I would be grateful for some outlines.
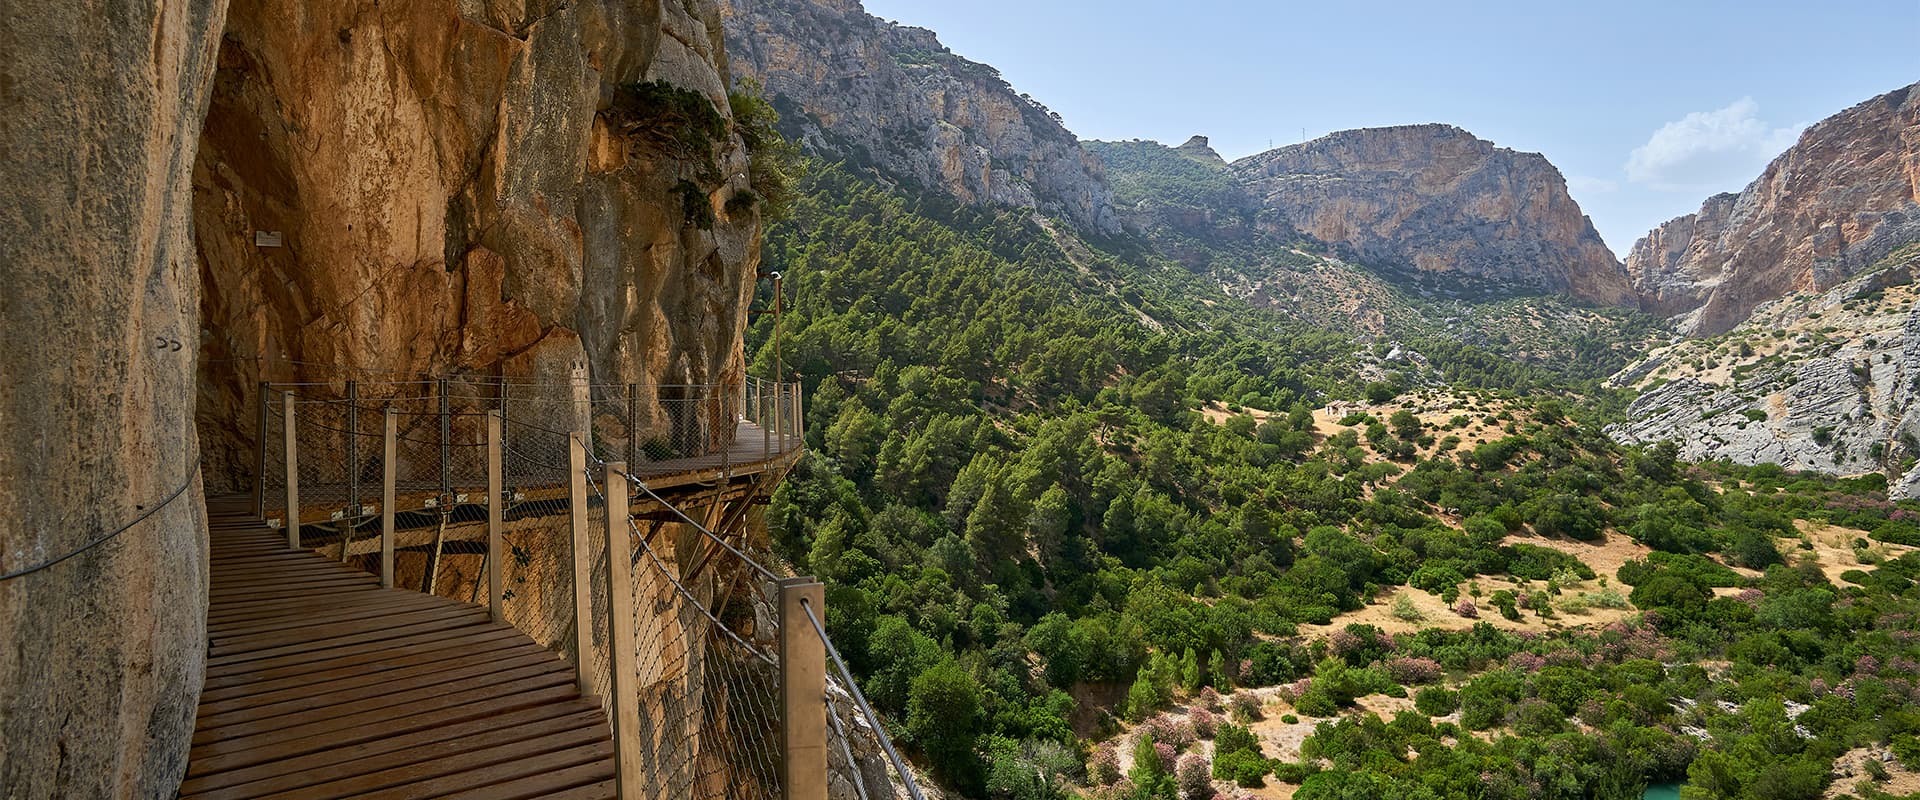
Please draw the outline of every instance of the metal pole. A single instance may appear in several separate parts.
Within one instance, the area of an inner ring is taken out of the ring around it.
[[[628,383],[626,393],[626,463],[636,463],[637,415],[637,384]]]
[[[381,584],[383,588],[392,588],[394,584],[394,550],[397,465],[397,414],[390,403],[384,410],[383,490],[381,508]]]
[[[439,397],[439,441],[440,445],[439,464],[441,484],[442,506],[440,510],[443,516],[451,512],[453,500],[451,473],[450,408],[447,378],[438,379],[437,386]]]
[[[502,495],[503,483],[501,438],[503,420],[497,409],[487,415],[488,449],[488,493],[487,497],[488,529],[486,559],[490,614],[494,622],[504,622],[503,585],[501,573],[504,500]]]
[[[507,423],[509,403],[509,385],[503,375],[497,381],[498,407],[502,419],[501,444],[501,449],[504,453],[509,447],[509,438],[510,427]],[[503,470],[503,493],[511,497],[511,485]]]
[[[359,452],[358,399],[357,381],[349,380],[346,385],[348,403],[346,428],[347,432],[346,450],[347,458],[348,508],[340,524],[341,539],[340,561],[344,563],[348,558],[354,529],[362,513],[359,490],[360,472]]]
[[[630,514],[625,462],[607,464],[604,479],[606,488],[607,550],[609,585],[609,630],[612,703],[619,797],[640,798],[643,781],[640,743],[641,731],[639,720],[634,610],[633,605],[632,542],[629,534]]]
[[[576,430],[569,437],[569,470],[571,534],[571,559],[573,570],[574,620],[577,684],[582,697],[594,697],[595,684],[591,670],[594,665],[593,620],[591,604],[593,566],[589,561],[591,549],[588,519],[587,454],[584,434]]]
[[[824,585],[811,577],[781,579],[779,587],[779,659],[782,708],[782,787],[785,800],[823,800],[827,797],[826,692],[824,643],[808,619],[805,603],[824,612]]]
[[[257,384],[258,402],[258,417],[256,433],[257,447],[256,470],[254,474],[253,499],[254,517],[265,518],[265,477],[268,467],[268,448],[267,441],[271,422],[270,409],[270,383],[262,381]]]
[[[288,548],[300,549],[300,505],[297,454],[296,400],[292,391],[287,391],[283,397],[284,416],[285,480],[286,486],[285,509]]]

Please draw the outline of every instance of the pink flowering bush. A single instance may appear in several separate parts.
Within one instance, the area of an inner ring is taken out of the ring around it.
[[[1196,708],[1190,716],[1192,729],[1196,737],[1202,740],[1209,740],[1213,739],[1217,729],[1219,718],[1216,714],[1205,708]]]
[[[1204,758],[1196,754],[1188,754],[1180,759],[1175,771],[1176,782],[1183,800],[1208,800],[1215,796],[1212,783],[1210,766]]]
[[[1088,762],[1088,773],[1090,778],[1095,785],[1111,785],[1120,779],[1120,775],[1117,754],[1111,746],[1102,746],[1095,749]]]
[[[1463,598],[1454,606],[1453,610],[1458,616],[1469,619],[1478,619],[1478,614],[1477,607],[1474,601],[1470,598]]]
[[[1217,710],[1221,707],[1221,698],[1218,692],[1211,686],[1207,686],[1202,688],[1197,697],[1197,703],[1202,709]]]
[[[1170,745],[1165,743],[1155,742],[1154,748],[1161,761],[1163,769],[1171,772],[1176,766],[1177,751]]]
[[[1193,727],[1190,723],[1167,714],[1160,714],[1148,720],[1143,727],[1144,731],[1151,734],[1156,744],[1167,744],[1176,752],[1184,750],[1196,741],[1196,735]]]
[[[1546,665],[1546,660],[1543,656],[1533,653],[1523,651],[1514,653],[1507,660],[1507,667],[1520,671],[1530,673],[1537,672]]]
[[[1249,692],[1241,692],[1232,697],[1231,704],[1233,713],[1241,719],[1252,720],[1261,718],[1261,702]]]
[[[1386,667],[1390,677],[1397,683],[1404,685],[1422,685],[1437,682],[1443,675],[1443,669],[1437,661],[1423,657],[1400,657],[1387,660]]]

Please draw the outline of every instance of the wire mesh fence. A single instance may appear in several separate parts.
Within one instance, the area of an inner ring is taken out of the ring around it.
[[[786,691],[775,626],[780,576],[749,553],[742,520],[774,480],[734,481],[739,474],[783,470],[803,447],[802,396],[798,385],[751,380],[732,387],[442,381],[269,386],[262,392],[259,503],[268,516],[301,525],[301,544],[375,572],[383,571],[382,547],[391,547],[393,583],[483,604],[492,602],[488,566],[499,558],[498,616],[575,665],[585,690],[599,697],[623,747],[631,747],[642,769],[621,778],[627,795],[654,798],[778,798],[787,772]],[[836,780],[861,798],[919,797],[911,776],[841,663],[815,701],[828,706],[829,730],[821,731]],[[612,508],[609,480],[631,496],[627,508]],[[298,479],[298,508],[289,508],[288,472]],[[833,652],[817,619],[809,618],[798,630],[814,630]],[[630,700],[638,706],[625,725],[617,706]]]

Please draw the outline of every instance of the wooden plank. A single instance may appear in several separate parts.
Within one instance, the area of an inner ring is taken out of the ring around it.
[[[213,731],[197,731],[193,737],[194,745],[216,746],[231,751],[256,748],[316,734],[338,732],[356,742],[385,735],[387,731],[368,728],[373,725],[402,724],[394,718],[407,719],[427,712],[456,707],[473,700],[495,698],[570,683],[562,664],[527,667],[489,674],[454,692],[441,685],[433,685],[353,703],[296,714],[228,725]],[[335,741],[346,744],[345,737]]]
[[[411,634],[465,627],[488,621],[482,613],[446,618],[437,618],[396,628],[364,632],[317,641],[301,641],[270,648],[249,650],[213,655],[207,662],[210,670],[217,667],[282,656],[322,652],[352,645],[401,639]]]
[[[612,750],[611,744],[602,739],[587,743],[575,743],[569,747],[528,755],[520,745],[510,745],[439,762],[432,771],[440,774],[386,790],[354,794],[369,800],[415,800],[444,797],[452,793],[474,790],[510,780],[566,770],[568,779],[594,780],[605,776],[605,763]]]
[[[526,798],[612,798],[617,797],[617,779],[605,778],[606,768],[598,763],[587,763],[565,769],[551,771],[476,789],[442,795],[443,800],[522,800]],[[593,781],[582,786],[581,781]]]
[[[226,685],[230,676],[266,675],[281,676],[289,669],[305,670],[309,665],[327,663],[333,660],[398,651],[404,646],[429,644],[445,640],[478,636],[488,633],[513,629],[490,624],[456,628],[405,637],[397,641],[375,641],[358,643],[317,653],[299,653],[256,661],[242,661],[229,665],[209,667],[207,686]]]
[[[466,658],[480,652],[516,652],[522,648],[545,652],[516,633],[491,632],[500,639],[458,639],[416,648],[403,654],[400,648],[375,653],[363,658],[334,660],[333,666],[270,679],[255,680],[205,689],[202,694],[202,706],[265,693],[306,686],[319,682],[329,682],[341,685],[355,685],[361,682],[383,680],[391,672],[416,666]]]
[[[411,675],[396,675],[370,686],[338,687],[328,682],[307,688],[245,698],[214,710],[202,705],[196,724],[198,731],[213,736],[224,736],[226,728],[291,716],[320,709],[348,713],[355,709],[373,708],[393,704],[385,698],[410,692],[454,690],[470,679],[484,679],[500,674],[538,674],[537,668],[560,669],[564,663],[546,653],[534,652],[501,658],[469,659],[442,663]]]
[[[252,632],[238,631],[231,633],[223,632],[213,643],[208,655],[215,658],[303,643],[317,647],[338,639],[364,636],[391,639],[384,634],[418,624],[469,619],[476,615],[470,610],[448,608],[430,609],[403,611],[385,619],[362,619],[352,618],[328,621],[291,629],[277,628]]]
[[[484,693],[463,703],[448,703],[407,716],[394,715],[371,723],[379,725],[379,731],[370,733],[349,723],[342,734],[336,729],[298,732],[279,738],[256,737],[252,739],[210,743],[193,747],[189,762],[188,776],[208,774],[316,752],[327,751],[371,741],[469,721],[490,719],[511,711],[574,700],[579,697],[572,687],[562,685],[524,691],[517,687]]]
[[[241,797],[291,789],[474,749],[468,740],[473,737],[505,736],[510,741],[590,726],[606,726],[603,714],[584,703],[539,705],[494,717],[423,730],[408,735],[383,738],[352,746],[197,777],[184,781],[179,791],[183,797],[199,794]]]

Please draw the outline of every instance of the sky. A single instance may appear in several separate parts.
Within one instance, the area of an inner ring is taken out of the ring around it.
[[[1712,193],[1743,189],[1805,126],[1882,93],[1920,80],[1920,0],[1845,0],[1841,2],[1715,2],[1626,0],[1257,2],[1126,0],[864,0],[870,14],[934,30],[954,53],[995,66],[1012,85],[1055,110],[1081,139],[1152,139],[1175,145],[1201,133],[1229,160],[1344,129],[1430,122],[1452,123],[1506,148],[1544,153],[1566,176],[1573,196],[1618,256],[1656,224],[1696,209]]]

